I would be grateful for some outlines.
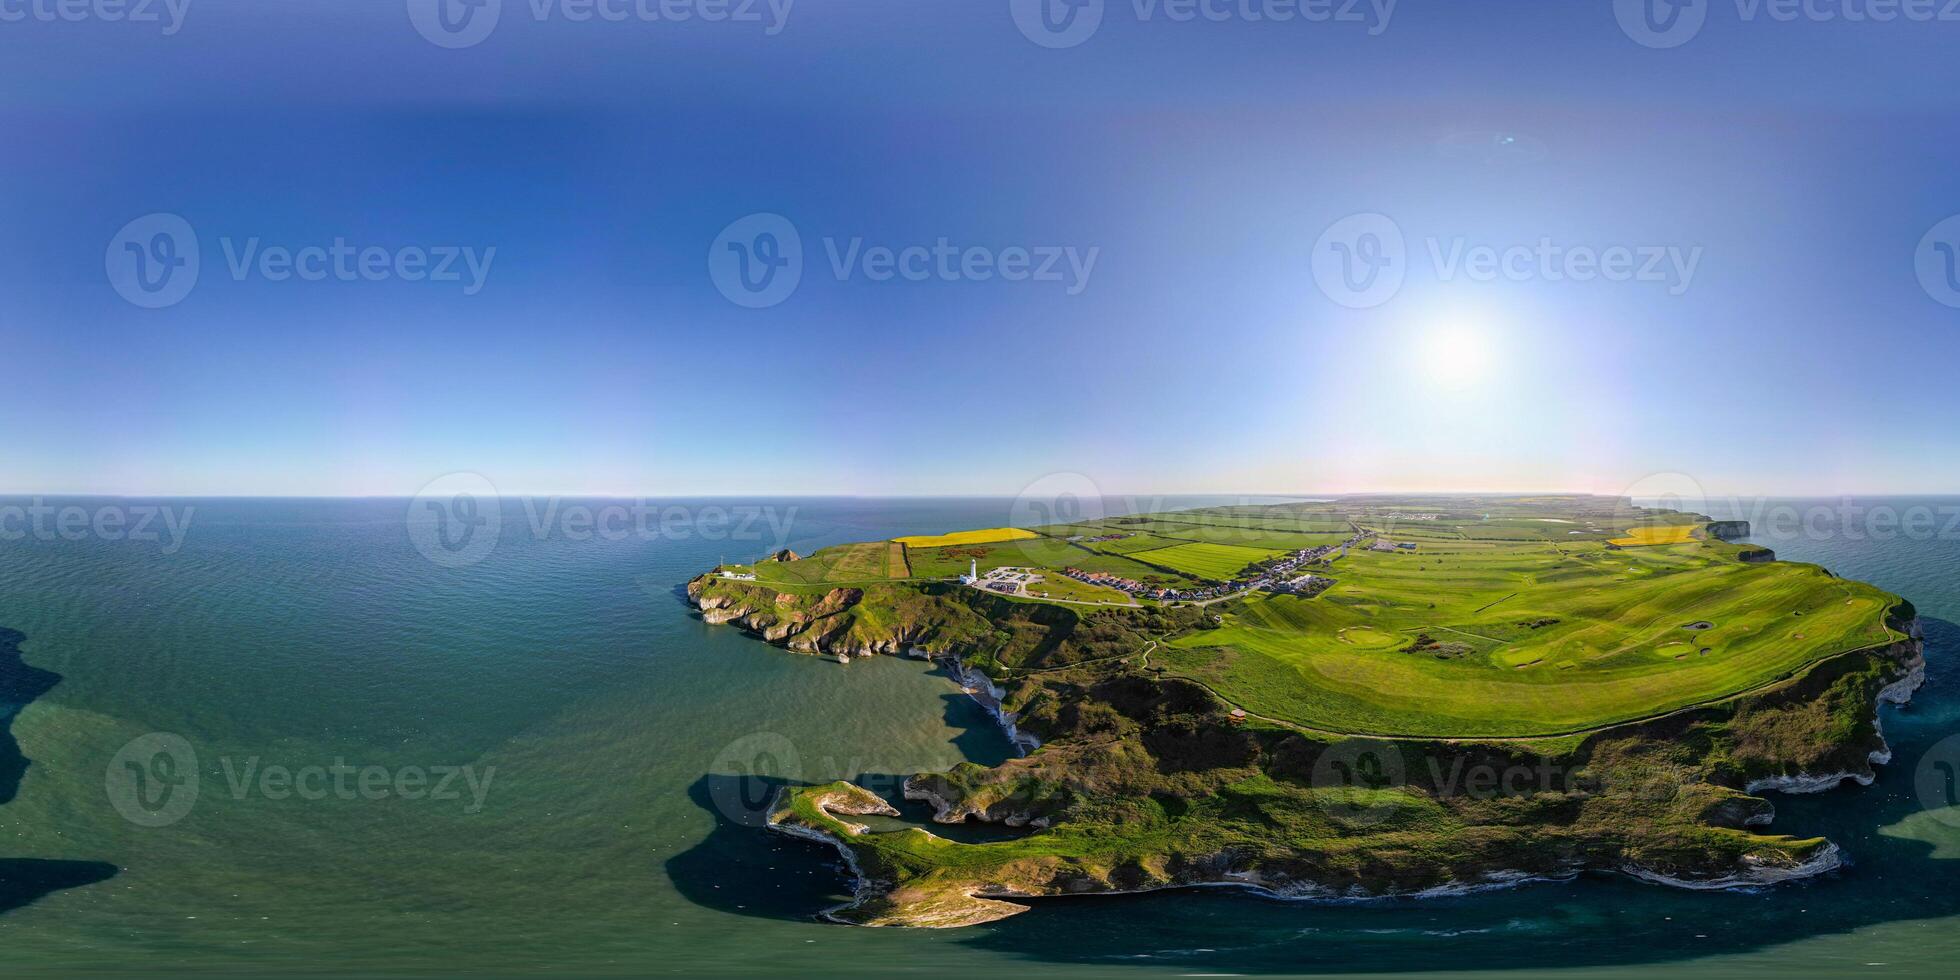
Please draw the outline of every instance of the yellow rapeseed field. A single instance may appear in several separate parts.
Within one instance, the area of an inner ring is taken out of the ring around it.
[[[911,548],[928,548],[965,545],[976,545],[1028,539],[1039,537],[1034,532],[1016,528],[994,528],[981,530],[963,531],[940,535],[899,537],[892,540]]]
[[[1622,547],[1687,543],[1693,540],[1694,525],[1677,525],[1647,526],[1629,529],[1626,536],[1612,539],[1611,543]]]

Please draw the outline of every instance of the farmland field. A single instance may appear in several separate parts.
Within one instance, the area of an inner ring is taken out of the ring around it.
[[[884,542],[867,542],[824,548],[796,562],[763,561],[755,564],[752,569],[760,581],[795,586],[859,584],[884,580],[892,577],[891,552],[894,545]],[[899,565],[903,569],[902,556]]]
[[[1694,527],[1687,525],[1660,525],[1632,528],[1625,536],[1613,539],[1613,544],[1623,547],[1677,544],[1691,541]]]
[[[1078,542],[1079,546],[1091,550],[1111,554],[1128,554],[1171,547],[1187,543],[1185,540],[1145,533],[1132,533],[1127,537],[1115,540],[1092,542],[1088,541]]]
[[[1229,581],[1248,565],[1274,557],[1282,552],[1275,550],[1207,543],[1192,543],[1138,553],[1132,556],[1138,560],[1169,568],[1212,581]]]
[[[1036,538],[1035,532],[1017,528],[993,528],[988,529],[952,532],[945,534],[901,537],[893,540],[910,548],[930,548],[954,546],[988,544]]]
[[[1175,512],[1112,519],[1094,524],[1059,525],[1041,528],[1042,533],[1056,537],[1077,536],[1094,537],[1112,533],[1126,534],[1131,537],[1107,542],[1083,542],[1083,546],[1100,551],[1128,554],[1189,543],[1223,544],[1258,549],[1293,551],[1338,544],[1353,533],[1347,522],[1313,521],[1262,522],[1252,518]]]

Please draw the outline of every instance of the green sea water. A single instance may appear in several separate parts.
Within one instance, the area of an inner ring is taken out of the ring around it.
[[[889,793],[906,772],[1006,758],[1011,749],[989,719],[929,664],[883,658],[842,665],[786,653],[697,619],[677,589],[723,557],[1001,523],[1008,500],[676,501],[695,518],[711,507],[772,507],[787,537],[766,526],[736,540],[685,522],[658,534],[536,533],[513,511],[491,553],[471,565],[430,561],[407,532],[407,501],[198,500],[180,547],[98,538],[0,541],[0,627],[18,632],[19,665],[0,641],[0,679],[22,763],[0,738],[0,949],[4,971],[515,973],[801,975],[1449,974],[1485,971],[1714,976],[1948,975],[1960,955],[1960,811],[1931,808],[1914,776],[1960,758],[1937,744],[1960,728],[1949,669],[1960,635],[1960,542],[1940,535],[1882,541],[1827,534],[1769,541],[1780,552],[1908,595],[1927,617],[1932,680],[1911,707],[1884,714],[1897,757],[1875,786],[1777,799],[1777,830],[1837,839],[1852,864],[1827,878],[1751,893],[1689,893],[1602,876],[1447,899],[1350,905],[1283,903],[1220,890],[1040,902],[1027,914],[979,928],[939,932],[850,929],[818,922],[814,913],[843,899],[849,883],[833,850],[757,830],[758,770],[778,779],[856,778]],[[194,753],[195,804],[161,827],[130,820],[113,792],[133,739],[173,734]],[[429,798],[442,772],[453,772],[453,798]],[[261,778],[277,769],[314,792]]]

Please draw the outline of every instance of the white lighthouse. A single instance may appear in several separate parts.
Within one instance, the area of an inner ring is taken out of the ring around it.
[[[979,579],[977,568],[977,559],[972,559],[970,566],[970,572],[960,577],[960,583],[968,585],[976,584]]]

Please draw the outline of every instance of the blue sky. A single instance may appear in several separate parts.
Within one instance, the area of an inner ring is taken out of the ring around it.
[[[1960,357],[1960,314],[1916,274],[1915,256],[1960,233],[1928,233],[1960,209],[1960,21],[1845,21],[1869,3],[1834,0],[1784,22],[1753,2],[1702,0],[1703,26],[1677,48],[1637,44],[1606,3],[1403,1],[1360,22],[1250,20],[1238,0],[1188,22],[1149,0],[1111,0],[1080,45],[1044,48],[1018,28],[1009,0],[801,0],[749,22],[646,20],[628,3],[623,20],[575,20],[576,3],[504,0],[494,30],[470,47],[442,48],[416,31],[411,0],[191,2],[174,25],[35,14],[1,22],[0,332],[13,367],[0,391],[0,492],[410,494],[447,472],[478,471],[510,493],[1015,493],[1053,473],[1082,473],[1108,493],[1625,488],[1654,473],[1687,473],[1713,493],[1826,493],[1960,491],[1960,396],[1939,375]],[[731,301],[709,267],[725,229],[752,214],[780,215],[802,242],[801,280],[784,299],[756,310]],[[185,296],[154,310],[125,300],[107,272],[132,221],[173,213],[193,230],[200,272]],[[1399,289],[1364,309],[1314,272],[1351,215],[1383,215],[1403,241]],[[384,255],[383,272],[301,280],[256,263],[263,251],[335,244]],[[397,258],[454,251],[488,261],[480,277],[407,280]],[[962,259],[880,279],[866,250],[940,246]],[[1556,275],[1570,252],[1626,255],[1630,271],[1573,281]],[[964,256],[994,270],[1026,253],[1031,279],[969,276]],[[1495,274],[1473,272],[1477,249],[1513,259]]]

